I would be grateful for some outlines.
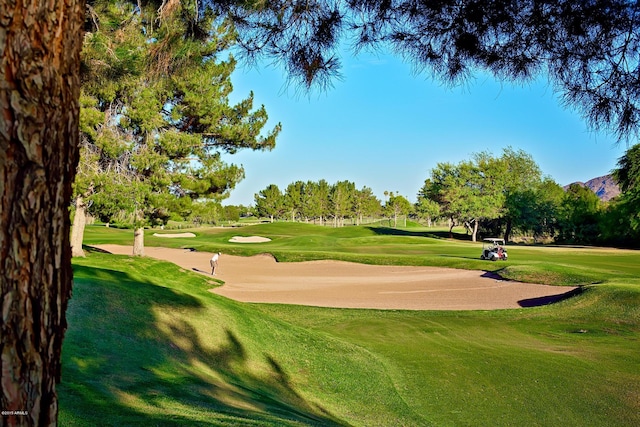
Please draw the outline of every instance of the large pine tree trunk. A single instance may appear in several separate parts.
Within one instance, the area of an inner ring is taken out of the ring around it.
[[[134,237],[133,256],[144,256],[144,230],[143,226],[138,228],[135,228],[134,233]]]
[[[79,132],[79,61],[84,13],[84,0],[55,0],[48,2],[33,0],[0,0],[0,202],[0,340],[0,409],[7,412],[0,418],[2,425],[56,425],[58,408],[55,383],[60,380],[60,360],[63,338],[67,326],[65,313],[71,293],[72,276],[69,237],[70,226],[68,210],[78,158]]]
[[[76,207],[75,212],[71,236],[72,257],[84,257],[85,255],[82,246],[83,239],[86,222],[86,205],[83,200],[82,196],[77,196],[75,206]]]

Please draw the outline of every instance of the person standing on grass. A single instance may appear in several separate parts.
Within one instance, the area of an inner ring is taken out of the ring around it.
[[[220,252],[214,254],[210,261],[210,264],[212,268],[212,270],[211,274],[214,275],[215,275],[215,270],[218,266],[218,261],[221,254]]]

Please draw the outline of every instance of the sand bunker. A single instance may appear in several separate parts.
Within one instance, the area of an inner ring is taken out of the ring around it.
[[[168,233],[166,234],[154,233],[153,236],[158,237],[172,238],[185,237],[195,237],[197,236],[193,233],[189,232],[184,232],[186,233]]]
[[[233,236],[229,241],[229,242],[236,243],[262,243],[271,241],[271,239],[265,237],[255,236],[247,236],[249,237],[241,236]]]
[[[277,263],[271,255],[261,255],[250,257],[241,257],[221,254],[217,277],[226,283],[211,292],[244,302],[280,303],[327,307],[424,310],[483,310],[527,307],[544,304],[558,300],[573,292],[576,288],[529,284],[496,279],[493,274],[477,271],[430,267],[381,266],[334,261],[317,261],[293,263]],[[184,268],[209,275],[211,253],[156,247],[145,247],[147,256],[172,262]],[[130,255],[133,249],[129,246],[100,245],[99,248],[112,253]]]

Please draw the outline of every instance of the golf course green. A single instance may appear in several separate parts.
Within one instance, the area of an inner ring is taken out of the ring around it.
[[[585,247],[509,246],[509,262],[480,261],[480,243],[448,238],[445,232],[418,227],[397,229],[368,226],[333,228],[304,224],[276,223],[234,228],[187,229],[196,237],[157,238],[147,231],[146,246],[162,246],[247,256],[268,252],[281,262],[328,259],[374,264],[433,266],[489,271],[510,279],[532,283],[581,286],[581,291],[567,300],[539,307],[486,311],[423,311],[343,309],[274,304],[242,303],[208,292],[221,281],[159,260],[113,255],[87,249],[87,257],[74,259],[74,288],[68,311],[69,328],[64,342],[62,380],[58,388],[60,400],[60,425],[309,426],[532,426],[640,426],[640,251]],[[90,225],[85,236],[85,245],[132,244],[133,231]],[[264,236],[271,241],[257,244],[230,243],[233,236]]]

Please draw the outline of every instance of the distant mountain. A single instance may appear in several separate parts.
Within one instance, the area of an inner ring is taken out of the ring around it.
[[[588,187],[597,194],[600,199],[604,201],[608,201],[613,198],[620,194],[620,190],[617,184],[613,179],[611,175],[606,175],[600,177],[594,178],[586,182],[576,182],[571,184],[577,184]],[[563,188],[567,189],[569,185],[568,185]]]

